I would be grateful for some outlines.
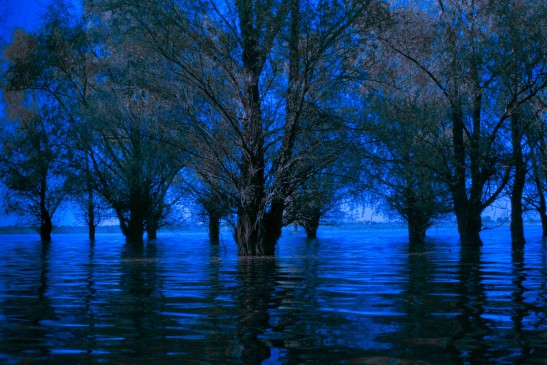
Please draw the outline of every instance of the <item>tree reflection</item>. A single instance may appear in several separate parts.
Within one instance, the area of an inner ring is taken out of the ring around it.
[[[424,361],[441,364],[451,364],[456,362],[457,354],[454,348],[450,337],[456,327],[453,319],[442,315],[435,315],[435,313],[450,313],[452,309],[444,296],[435,294],[444,291],[445,282],[441,281],[440,286],[435,279],[438,269],[431,259],[430,255],[433,249],[429,242],[419,241],[410,241],[408,252],[408,285],[404,295],[403,310],[406,316],[402,320],[405,325],[401,328],[395,341],[395,347],[401,347],[401,354],[412,354],[412,361]],[[399,342],[402,336],[402,344]]]
[[[269,311],[272,299],[278,268],[275,260],[268,258],[240,258],[238,265],[238,271],[237,278],[239,283],[238,300],[241,311],[241,315],[237,327],[237,336],[242,349],[241,358],[241,362],[245,364],[259,364],[271,356],[271,349],[269,344],[264,340],[258,337],[265,333],[267,329],[271,327],[269,323],[270,317]]]
[[[137,354],[145,355],[151,354],[155,351],[162,351],[162,344],[161,335],[164,331],[165,326],[160,315],[161,291],[161,283],[157,266],[158,260],[156,246],[149,244],[145,246],[131,245],[125,245],[121,258],[121,271],[120,284],[123,294],[116,310],[118,325],[123,331],[120,336],[125,338],[125,348]]]
[[[526,290],[523,284],[526,279],[526,275],[524,261],[524,245],[514,244],[512,251],[512,263],[513,291],[511,295],[513,306],[511,317],[513,324],[513,328],[517,342],[521,346],[519,360],[517,363],[521,363],[530,354],[531,350],[525,337],[523,330],[523,321],[527,313],[527,309],[524,302],[524,295]]]
[[[2,313],[5,317],[0,323],[1,340],[0,345],[0,353],[10,353],[16,356],[26,356],[22,361],[27,361],[31,357],[40,357],[48,354],[55,345],[52,341],[56,337],[51,335],[54,327],[47,325],[56,319],[55,311],[49,295],[51,263],[50,264],[51,248],[50,241],[35,242],[39,251],[30,252],[22,251],[23,255],[12,256],[11,261],[17,264],[3,267],[7,281],[6,299],[2,303]]]
[[[95,323],[96,317],[94,308],[93,303],[95,299],[96,295],[94,272],[95,266],[95,248],[94,241],[90,239],[89,246],[88,259],[87,266],[87,270],[85,279],[85,283],[86,289],[84,299],[84,314],[86,318],[86,322],[88,326],[88,330],[87,337],[93,341],[94,341],[95,337]],[[92,351],[94,347],[94,343],[92,342],[88,344],[88,352]]]
[[[461,329],[454,337],[456,347],[460,352],[460,359],[466,363],[480,365],[488,362],[487,344],[488,326],[483,316],[485,312],[484,307],[486,300],[485,289],[482,282],[481,261],[481,248],[462,245],[460,253],[458,293],[459,297],[456,303],[459,313],[457,320]]]

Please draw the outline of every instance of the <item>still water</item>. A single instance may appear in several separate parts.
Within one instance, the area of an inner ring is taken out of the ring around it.
[[[56,235],[52,243],[44,244],[31,235],[0,235],[0,363],[5,364],[277,364],[547,364],[547,243],[542,240],[539,227],[528,227],[525,250],[511,250],[508,227],[485,232],[483,250],[471,252],[461,251],[453,229],[432,229],[426,244],[410,247],[403,229],[323,229],[318,240],[306,240],[303,233],[284,232],[276,259],[237,259],[235,245],[226,231],[220,247],[210,247],[205,231],[165,234],[139,251],[125,246],[120,235],[100,235],[93,245],[82,235]]]

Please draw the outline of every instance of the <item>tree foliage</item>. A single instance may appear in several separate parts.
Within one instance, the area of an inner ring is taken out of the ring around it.
[[[193,197],[208,220],[212,242],[217,242],[221,219],[231,224],[240,255],[273,255],[284,225],[299,221],[312,237],[323,219],[343,205],[348,192],[358,186],[408,222],[410,239],[424,239],[426,229],[439,217],[454,212],[461,240],[465,245],[479,245],[483,211],[509,190],[512,208],[512,241],[523,242],[522,214],[529,205],[544,213],[545,65],[545,3],[520,0],[488,1],[389,2],[380,0],[254,0],[244,1],[100,0],[83,2],[83,14],[77,14],[67,1],[56,0],[50,4],[42,26],[34,36],[18,32],[5,54],[7,65],[2,89],[11,112],[3,125],[14,142],[5,141],[2,165],[6,184],[12,192],[46,175],[47,192],[63,199],[68,193],[83,204],[92,239],[102,201],[113,210],[128,241],[142,243],[145,230],[152,239],[185,194]],[[35,201],[42,192],[35,190],[22,200]],[[16,185],[12,176],[25,172]],[[37,145],[29,131],[39,136]]]

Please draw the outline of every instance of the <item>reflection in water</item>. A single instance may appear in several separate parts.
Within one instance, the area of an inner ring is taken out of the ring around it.
[[[52,263],[50,258],[51,254],[51,242],[30,241],[24,249],[18,249],[14,258],[9,262],[3,262],[0,283],[0,298],[4,297],[0,305],[0,362],[6,362],[15,358],[38,358],[47,359],[52,349],[56,347],[58,337],[58,332],[52,324],[56,322],[58,317],[51,291],[51,281]],[[9,349],[9,353],[5,354],[5,349]]]
[[[485,311],[486,298],[484,286],[482,282],[481,261],[481,248],[475,247],[463,246],[460,251],[458,297],[456,304],[460,313],[457,318],[461,331],[454,336],[456,346],[461,352],[461,358],[462,362],[472,364],[483,364],[487,362],[487,351],[489,351],[485,337],[489,335],[489,329],[484,317]]]
[[[420,245],[408,245],[405,231],[375,230],[365,231],[325,230],[319,240],[306,241],[303,232],[284,235],[277,259],[238,259],[235,245],[209,246],[206,232],[166,236],[137,250],[127,245],[116,236],[99,236],[93,245],[83,236],[61,235],[50,243],[30,242],[27,236],[0,236],[0,363],[149,364],[211,363],[234,364],[308,364],[323,363],[380,364],[415,363],[440,365],[497,363],[543,364],[547,353],[547,244],[540,239],[528,238],[526,246],[519,249],[512,248],[504,233],[485,235],[482,250],[461,250],[453,232],[438,231],[435,237]]]
[[[430,363],[443,364],[457,363],[458,352],[454,347],[452,337],[458,327],[453,318],[448,317],[440,320],[447,313],[451,313],[453,310],[439,293],[442,293],[445,282],[438,282],[435,275],[437,269],[431,259],[430,253],[433,249],[429,243],[419,242],[409,243],[408,260],[408,287],[405,293],[404,302],[405,306],[404,310],[408,319],[404,328],[401,332],[406,336],[398,347],[403,346],[400,353],[408,353],[410,348],[414,359],[426,360]]]
[[[526,289],[524,285],[526,278],[526,274],[524,260],[524,245],[520,245],[512,248],[512,259],[513,291],[511,295],[513,306],[513,312],[511,315],[511,319],[513,323],[513,330],[515,334],[515,338],[520,346],[520,354],[517,354],[515,363],[523,363],[527,356],[529,356],[531,350],[528,345],[523,332],[523,321],[526,316],[527,310],[524,300],[524,296]]]
[[[88,330],[85,336],[90,342],[86,352],[92,352],[96,342],[94,340],[96,335],[95,330],[95,319],[96,315],[93,306],[96,294],[94,272],[95,262],[94,264],[95,248],[94,241],[90,241],[89,246],[86,277],[85,278],[85,289],[83,315],[86,319],[85,320],[88,324]]]
[[[238,295],[238,300],[242,315],[239,319],[237,326],[237,331],[238,339],[242,347],[241,361],[245,364],[260,364],[263,360],[268,359],[271,355],[270,345],[258,337],[264,334],[269,327],[270,314],[269,316],[270,305],[276,305],[272,302],[272,295],[276,281],[277,265],[274,258],[243,258],[239,260],[237,277],[239,282]]]
[[[113,313],[118,319],[116,324],[119,330],[118,337],[124,349],[124,354],[130,358],[138,355],[143,363],[145,358],[163,353],[163,333],[165,333],[164,317],[160,314],[162,310],[162,302],[161,281],[158,272],[158,258],[156,245],[150,243],[145,246],[139,246],[125,245],[121,253],[120,272],[120,282],[119,286],[122,291],[120,295],[113,298]]]

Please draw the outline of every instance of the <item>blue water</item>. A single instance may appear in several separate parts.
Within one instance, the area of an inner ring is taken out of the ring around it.
[[[542,240],[540,227],[527,227],[527,243],[523,250],[512,249],[508,227],[484,232],[482,250],[461,250],[455,230],[450,228],[433,228],[425,244],[409,246],[404,229],[321,229],[317,240],[307,240],[303,232],[284,231],[276,258],[239,259],[229,232],[224,232],[221,246],[210,246],[205,231],[166,233],[140,250],[127,247],[119,234],[99,235],[93,245],[82,235],[56,235],[50,244],[41,243],[34,235],[0,235],[0,364],[58,363],[63,364],[471,364],[547,364],[547,242]]]

